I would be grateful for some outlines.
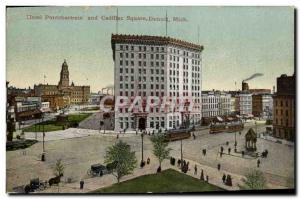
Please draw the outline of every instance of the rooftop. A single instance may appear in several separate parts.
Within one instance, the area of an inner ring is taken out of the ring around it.
[[[187,48],[198,51],[201,51],[205,48],[201,45],[200,45],[181,40],[169,37],[159,36],[139,35],[134,35],[116,34],[112,34],[111,40],[113,51],[115,48],[115,44],[118,43],[130,43],[137,44],[152,45],[150,44],[157,45],[166,45],[168,44],[180,46],[186,48]]]

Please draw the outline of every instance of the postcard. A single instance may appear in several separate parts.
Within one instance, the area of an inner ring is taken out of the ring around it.
[[[295,77],[295,7],[234,7],[168,6],[162,7],[148,6],[6,6],[6,124],[6,192],[10,194],[197,194],[265,194],[283,193],[295,195],[295,157],[295,111],[296,104]]]

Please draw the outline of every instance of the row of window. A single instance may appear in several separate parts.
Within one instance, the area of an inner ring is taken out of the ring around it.
[[[155,71],[157,75],[159,74],[163,75],[164,74],[164,70],[162,68],[161,70],[157,69]],[[148,72],[146,71],[148,70],[139,68],[138,71],[139,74],[143,74],[141,73],[145,74]],[[127,68],[125,68],[125,73],[127,74],[129,73],[129,69]],[[120,74],[123,74],[123,70],[124,72],[123,68],[120,68]],[[153,74],[154,74],[154,69],[150,69],[150,73]],[[134,69],[132,68],[130,70],[132,75],[133,73],[134,75]]]
[[[141,52],[142,51],[160,52],[164,52],[165,51],[165,47],[152,46],[148,46],[142,45],[144,46],[128,45],[120,45],[120,50],[124,50],[129,51],[129,50],[133,51],[137,51],[137,50]],[[177,54],[177,55],[190,56],[194,58],[200,58],[200,54],[198,53],[191,52],[183,50],[176,49],[174,48],[170,48],[170,53]]]
[[[190,53],[190,52],[183,50],[176,49],[174,48],[170,48],[170,52],[174,54],[181,55],[181,51],[184,57],[185,56],[189,56],[191,54],[191,55],[194,59],[194,56],[196,58],[200,58],[200,57],[199,53],[192,53],[194,52]]]
[[[130,49],[132,51],[138,50],[139,51],[145,51],[150,50],[152,52],[164,52],[165,50],[165,48],[163,47],[158,47],[150,46],[152,47],[146,46],[137,46],[131,45],[130,47],[127,45],[120,45],[120,50],[124,50],[128,51]]]
[[[150,59],[154,59],[155,56],[155,59],[160,59],[164,60],[165,57],[164,54],[150,54]],[[120,53],[120,57],[121,59],[124,58],[129,58],[129,53]],[[139,59],[146,59],[147,55],[147,54],[138,53],[138,55],[137,53]],[[130,53],[130,58],[133,59],[135,58],[135,54],[134,53]]]

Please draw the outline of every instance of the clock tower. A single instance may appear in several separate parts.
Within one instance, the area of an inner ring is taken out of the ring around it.
[[[60,87],[69,87],[69,75],[68,66],[66,62],[66,61],[65,59],[62,65],[62,68],[60,74],[59,88]]]

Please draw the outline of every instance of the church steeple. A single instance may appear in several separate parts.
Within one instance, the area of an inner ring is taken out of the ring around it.
[[[68,87],[69,85],[69,75],[68,66],[65,58],[64,61],[62,65],[62,68],[60,73],[60,77],[59,86],[62,87]]]

